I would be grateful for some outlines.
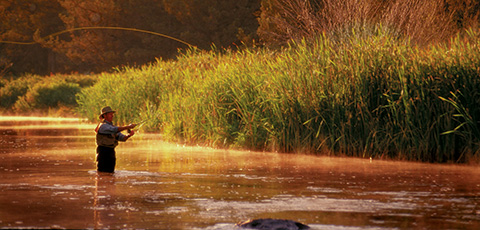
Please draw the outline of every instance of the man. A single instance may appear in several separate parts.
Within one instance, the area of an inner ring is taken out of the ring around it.
[[[116,163],[115,148],[118,144],[118,140],[124,142],[128,139],[134,135],[134,131],[132,130],[137,124],[132,124],[125,126],[113,126],[113,119],[115,111],[111,109],[108,105],[107,107],[102,108],[100,116],[99,115],[100,120],[104,119],[95,129],[96,134],[97,154],[96,158],[97,164],[97,171],[102,172],[114,173]],[[120,132],[125,130],[129,130],[127,135],[125,135]]]

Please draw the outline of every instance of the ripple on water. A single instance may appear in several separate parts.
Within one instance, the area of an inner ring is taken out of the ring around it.
[[[17,184],[0,184],[0,187],[4,187],[5,189],[12,190],[35,190],[39,189],[52,190],[71,190],[84,191],[88,191],[93,188],[95,188],[95,186],[87,185],[78,185],[64,184],[44,185],[40,185],[24,183],[19,183]]]
[[[259,200],[255,202],[239,201],[225,201],[209,199],[199,199],[195,200],[200,209],[199,215],[207,217],[211,216],[222,215],[228,218],[235,218],[239,216],[250,216],[251,214],[267,212],[274,210],[279,212],[286,211],[310,211],[333,212],[368,213],[378,213],[390,210],[411,210],[415,208],[416,204],[400,202],[384,202],[368,199],[361,200],[355,199],[340,199],[324,197],[297,197],[285,195],[283,196],[277,196],[270,199]]]
[[[316,224],[307,224],[310,228],[312,230],[366,230],[364,229],[373,230],[380,230],[393,229],[397,229],[395,228],[390,228],[378,227],[368,226],[364,227],[350,226],[328,225]],[[236,230],[245,229],[243,228],[239,228],[233,223],[219,223],[212,226],[210,226],[203,228],[193,228],[193,230]]]
[[[133,177],[156,177],[165,176],[164,173],[157,172],[141,171],[120,170],[119,170],[117,170],[113,173],[102,173],[98,175],[108,176],[112,176],[116,178]],[[87,172],[91,175],[95,175],[99,173],[95,170],[91,170]]]

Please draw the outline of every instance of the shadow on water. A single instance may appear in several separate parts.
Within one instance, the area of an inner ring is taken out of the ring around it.
[[[315,229],[476,229],[480,226],[480,173],[477,166],[442,165],[343,158],[269,153],[215,150],[207,148],[179,146],[163,142],[159,135],[141,133],[117,147],[117,171],[113,174],[95,172],[95,156],[94,129],[95,125],[74,119],[60,119],[42,118],[37,122],[34,118],[0,118],[0,193],[0,228],[96,228],[197,229],[232,229],[235,223],[249,219],[264,218],[290,219],[304,223]]]

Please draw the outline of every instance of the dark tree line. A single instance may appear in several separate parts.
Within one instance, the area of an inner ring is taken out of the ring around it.
[[[282,45],[291,40],[314,37],[322,33],[335,37],[349,36],[353,28],[365,30],[380,24],[396,36],[407,36],[418,44],[427,44],[440,41],[447,41],[465,28],[473,27],[478,28],[480,0],[336,0],[0,0],[0,41],[36,42],[35,44],[25,45],[0,43],[0,77],[9,75],[18,76],[24,73],[33,73],[43,75],[52,73],[89,72],[110,71],[112,67],[126,65],[140,65],[153,61],[157,58],[167,59],[175,58],[179,49],[188,48],[184,43],[156,35],[124,30],[99,29],[77,30],[51,37],[45,37],[56,32],[82,27],[109,27],[132,28],[160,33],[176,38],[203,49],[209,49],[213,46],[220,47],[236,47],[242,44],[251,45],[259,42],[263,45]]]
[[[19,75],[26,72],[40,74],[79,72],[97,72],[111,70],[114,66],[131,65],[140,65],[153,61],[157,58],[170,59],[177,55],[178,50],[189,46],[177,41],[163,37],[134,31],[105,29],[97,29],[77,30],[51,37],[44,37],[56,32],[82,27],[111,27],[132,28],[160,33],[176,38],[203,49],[209,49],[214,45],[218,47],[229,47],[251,42],[255,38],[258,25],[257,17],[261,0],[96,0],[0,0],[0,41],[37,42],[30,45],[10,44],[0,43],[0,74]]]

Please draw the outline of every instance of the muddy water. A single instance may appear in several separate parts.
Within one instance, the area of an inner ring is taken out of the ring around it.
[[[158,135],[141,133],[117,147],[117,171],[113,174],[96,174],[94,161],[95,149],[93,129],[95,125],[83,123],[76,119],[38,119],[15,117],[0,117],[0,228],[126,228],[167,229],[232,229],[235,223],[252,218],[279,218],[296,220],[309,225],[314,229],[480,229],[480,171],[478,166],[460,166],[427,164],[281,154],[214,150],[206,148],[186,147],[164,143]]]

